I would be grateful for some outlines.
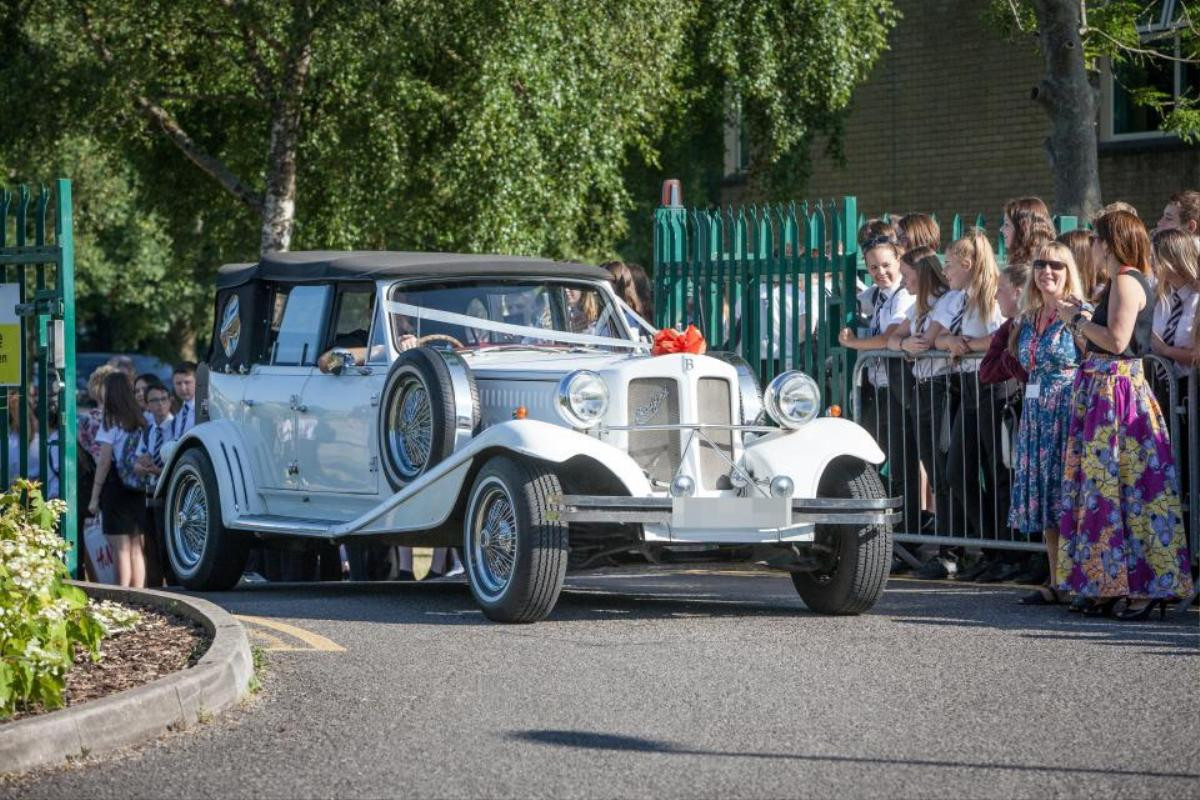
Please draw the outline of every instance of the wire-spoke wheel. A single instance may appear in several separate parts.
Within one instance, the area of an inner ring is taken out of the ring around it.
[[[429,392],[420,379],[414,375],[407,375],[401,381],[396,398],[390,409],[389,422],[385,436],[391,457],[401,475],[407,480],[411,480],[419,475],[427,464],[433,443],[433,413]]]
[[[461,358],[426,347],[418,347],[401,353],[390,369],[379,402],[379,452],[385,476],[393,490],[401,489],[451,455],[457,447],[477,432],[479,424],[478,392],[469,368]]]
[[[179,581],[188,589],[219,590],[231,588],[238,582],[244,569],[249,543],[248,535],[226,529],[222,522],[219,490],[208,456],[201,448],[192,448],[183,454],[172,467],[165,494],[164,535],[168,560]]]
[[[505,622],[532,622],[545,618],[555,606],[565,575],[568,549],[567,526],[559,521],[556,509],[562,490],[556,475],[538,464],[517,460],[508,456],[496,456],[487,462],[478,474],[472,487],[464,523],[464,548],[468,580],[475,598],[490,619]]]

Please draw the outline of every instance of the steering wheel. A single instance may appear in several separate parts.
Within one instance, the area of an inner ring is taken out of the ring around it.
[[[416,341],[416,346],[423,346],[431,342],[442,341],[450,343],[457,349],[467,349],[459,340],[452,336],[444,334],[430,334],[418,338]]]

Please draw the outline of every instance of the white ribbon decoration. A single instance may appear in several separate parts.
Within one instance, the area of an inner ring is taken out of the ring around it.
[[[387,301],[384,308],[390,313],[405,315],[418,321],[427,320],[457,325],[472,329],[488,331],[539,340],[546,340],[571,344],[580,344],[641,350],[648,350],[651,346],[645,342],[583,334],[579,334],[529,326],[511,324],[478,317],[391,301]]]

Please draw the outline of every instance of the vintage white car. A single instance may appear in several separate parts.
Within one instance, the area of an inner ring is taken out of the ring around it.
[[[170,450],[159,486],[170,566],[189,589],[226,589],[238,583],[252,539],[283,537],[338,543],[460,547],[470,588],[485,614],[495,621],[526,622],[542,619],[554,608],[568,567],[592,565],[610,554],[640,551],[653,563],[665,549],[708,544],[788,572],[809,608],[834,615],[860,613],[876,603],[889,573],[895,500],[887,498],[874,468],[885,456],[870,435],[851,421],[824,415],[818,384],[801,372],[783,373],[762,392],[750,367],[732,355],[650,355],[650,327],[614,295],[601,268],[530,258],[387,252],[293,252],[219,270],[215,326],[202,400],[208,415]]]

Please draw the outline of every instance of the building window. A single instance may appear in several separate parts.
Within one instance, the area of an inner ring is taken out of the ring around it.
[[[1200,65],[1158,58],[1149,58],[1139,62],[1130,61],[1114,66],[1107,59],[1101,66],[1101,89],[1100,128],[1101,140],[1111,142],[1173,138],[1174,134],[1159,130],[1164,116],[1156,109],[1137,102],[1137,94],[1148,89],[1157,91],[1175,100],[1200,97]],[[1182,56],[1179,29],[1182,24],[1183,3],[1179,0],[1157,0],[1148,4],[1139,21],[1138,28],[1143,44],[1176,57]]]

